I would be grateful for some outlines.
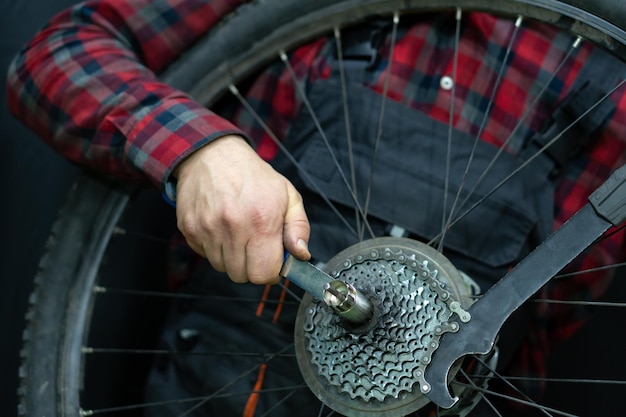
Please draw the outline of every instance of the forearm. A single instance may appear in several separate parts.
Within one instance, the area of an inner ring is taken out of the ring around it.
[[[8,74],[8,104],[16,116],[67,157],[74,161],[116,176],[146,178],[162,186],[176,165],[191,152],[213,138],[239,132],[234,126],[211,113],[184,94],[158,81],[156,74],[241,1],[97,1],[80,5],[59,15],[31,41],[15,60]]]

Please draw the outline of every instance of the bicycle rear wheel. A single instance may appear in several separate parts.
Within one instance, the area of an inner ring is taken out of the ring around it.
[[[102,293],[111,294],[115,292],[108,281],[113,273],[107,268],[120,252],[135,258],[130,251],[140,247],[148,251],[147,241],[155,239],[140,239],[125,245],[129,251],[115,249],[124,234],[141,236],[147,233],[131,225],[118,225],[135,191],[87,178],[80,182],[56,226],[48,253],[42,262],[27,321],[20,391],[22,415],[52,415],[64,416],[112,411],[121,403],[101,405],[102,392],[88,392],[93,380],[89,373],[97,355],[111,355],[94,347],[92,340],[101,329],[91,327],[92,309],[100,310]],[[559,1],[535,0],[501,2],[493,1],[322,1],[305,3],[297,1],[258,1],[245,6],[185,54],[161,78],[187,92],[205,104],[231,114],[233,99],[228,97],[229,92],[245,95],[250,87],[250,77],[266,66],[282,65],[280,58],[282,54],[320,37],[327,36],[331,38],[374,17],[392,22],[394,14],[401,19],[419,14],[479,11],[510,17],[514,21],[519,15],[526,21],[547,23],[575,36],[580,36],[607,49],[621,59],[626,58],[626,12],[618,1]],[[365,221],[355,219],[351,241],[366,240]],[[388,222],[379,227],[372,221],[371,233],[377,236],[389,233]],[[173,220],[167,226],[149,234],[165,238],[174,226]],[[247,369],[255,378],[265,362],[257,360],[258,364]],[[260,352],[267,357],[282,356],[284,347],[277,347],[275,352]],[[171,220],[172,213],[164,204],[161,215]],[[139,276],[142,282],[150,281],[151,273],[142,272]],[[340,208],[342,216],[355,209]],[[194,399],[182,399],[184,404],[194,404]],[[152,349],[134,349],[161,355]],[[369,191],[360,189],[358,195],[364,197]],[[328,199],[346,203],[335,195]],[[130,354],[126,338],[124,355]],[[131,413],[144,406],[128,407]],[[324,261],[335,253],[319,256]],[[143,376],[138,378],[137,386],[143,383]],[[154,290],[154,282],[145,289]],[[320,226],[321,236],[327,231]],[[305,415],[318,413],[305,410]],[[283,405],[294,406],[289,400]],[[146,323],[143,316],[138,323]],[[261,122],[264,115],[257,113]],[[130,412],[123,407],[119,412]],[[259,121],[259,129],[265,129]]]

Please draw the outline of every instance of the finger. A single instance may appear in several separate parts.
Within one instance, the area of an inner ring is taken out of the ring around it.
[[[274,235],[266,235],[262,238],[258,238],[250,241],[246,247],[247,264],[247,275],[250,282],[257,284],[276,284],[280,279],[279,274],[284,256],[284,250],[281,235],[281,231],[277,231]]]
[[[248,272],[247,271],[248,257],[246,248],[244,243],[239,243],[231,239],[229,243],[225,242],[222,246],[222,258],[225,265],[225,271],[231,280],[236,283],[245,283],[250,281]]]
[[[218,246],[210,245],[205,243],[203,246],[204,252],[202,255],[208,260],[211,265],[216,271],[223,272],[227,272],[227,268],[224,257],[222,247]]]
[[[179,227],[179,228],[185,237],[186,241],[190,248],[199,255],[207,259],[214,269],[220,272],[226,272],[226,265],[225,265],[223,253],[221,245],[217,238],[209,238],[206,234],[198,232],[197,228],[185,228]]]
[[[310,236],[310,225],[303,204],[302,198],[295,188],[290,184],[288,191],[289,204],[285,216],[285,222],[283,232],[283,240],[285,249],[295,257],[301,260],[308,260],[312,257],[308,249],[308,243]]]
[[[221,272],[225,272],[225,265],[224,265],[221,247],[212,245],[213,239],[207,239],[203,242],[201,238],[194,232],[190,232],[188,228],[187,229],[179,226],[179,229],[185,238],[187,245],[200,256],[208,260],[214,269]]]

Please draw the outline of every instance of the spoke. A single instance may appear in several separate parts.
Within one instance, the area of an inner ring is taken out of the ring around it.
[[[619,263],[615,263],[581,270],[558,274],[554,277],[559,279],[581,275],[589,273],[610,270],[615,269],[626,266],[626,262]],[[610,238],[626,229],[626,223],[624,223],[619,226],[612,229],[608,232],[604,234],[596,240],[596,242],[583,252],[580,256],[586,256],[591,249],[596,245]]]
[[[448,221],[446,219],[448,200],[448,191],[450,187],[449,183],[450,177],[450,170],[452,147],[453,130],[455,113],[456,87],[458,79],[458,62],[462,12],[461,8],[457,8],[456,15],[456,22],[454,44],[454,51],[452,77],[453,81],[452,85],[450,101],[447,144],[446,160],[445,165],[445,171],[442,216],[441,236],[438,247],[439,252],[442,252],[447,225]],[[453,215],[451,211],[450,216]]]
[[[153,402],[147,402],[138,404],[134,404],[122,406],[102,408],[96,409],[83,409],[79,412],[81,416],[88,416],[118,412],[127,411],[138,410],[146,408],[163,406],[175,404],[181,404],[198,401],[203,399],[205,397],[191,397],[191,398],[172,400]],[[219,395],[213,398],[222,398]]]
[[[548,410],[539,405],[517,387],[510,382],[506,380],[503,376],[488,364],[481,358],[479,356],[473,355],[473,357],[493,375],[495,375],[498,379],[502,381],[510,388],[521,396],[522,396],[524,400],[531,404],[538,409],[544,414],[548,416],[552,416],[548,412]]]
[[[613,307],[626,308],[626,303],[620,302],[609,302],[595,301],[573,300],[567,300],[545,299],[537,299],[533,302],[549,304],[576,305],[592,306],[603,307]]]
[[[615,263],[581,270],[558,274],[553,278],[557,279],[561,279],[585,274],[590,273],[610,270],[615,269],[626,266],[626,262],[622,262],[620,263]],[[580,255],[585,256],[589,251],[592,247],[610,238],[626,229],[626,223],[623,224],[602,235],[597,241]]]
[[[344,114],[344,118],[346,131],[346,140],[347,144],[351,181],[352,179],[352,189],[356,198],[358,198],[357,190],[356,175],[354,160],[352,136],[351,131],[349,106],[348,101],[347,86],[344,63],[342,42],[340,29],[335,26],[334,33],[338,58],[340,77],[342,98]],[[361,224],[359,212],[357,208],[355,208],[355,216],[356,228],[359,232],[361,236]],[[360,235],[358,240],[361,240]]]
[[[535,108],[560,70],[561,70],[575,50],[579,47],[582,42],[582,38],[577,37],[568,51],[552,73],[547,81],[525,111],[507,139],[505,140],[471,189],[459,206],[457,210],[461,210],[474,194],[479,186],[493,167],[495,163],[506,149],[526,120]],[[509,175],[489,193],[475,204],[458,218],[447,226],[448,229],[458,222],[459,219],[464,217],[496,190],[504,183],[508,181],[513,175]],[[550,146],[546,145],[535,155],[523,165],[525,166],[537,156],[544,152]],[[560,138],[568,129],[560,133],[556,138]],[[598,105],[605,99],[601,99],[592,109]],[[431,242],[439,238],[435,237]],[[514,172],[519,172],[520,168]],[[455,212],[450,214],[454,216]],[[581,119],[580,117],[576,122]]]
[[[297,300],[297,303],[291,302],[286,302],[282,301],[285,303],[294,304],[300,304],[298,303],[302,301],[302,298],[296,294],[290,289],[287,287],[283,281],[281,281],[280,283],[279,281],[279,286],[292,297],[296,300]]]
[[[455,220],[449,224],[448,228],[452,227],[465,217],[494,193],[504,185],[512,178],[520,172],[530,164],[550,147],[581,120],[585,117],[609,97],[626,83],[626,79],[624,79],[600,99],[590,107],[590,108],[577,118],[552,139],[546,143],[543,147],[521,164],[519,167],[509,174],[503,179],[487,193],[462,214],[455,218]],[[438,239],[440,235],[433,237],[429,243],[430,244]],[[461,205],[462,206],[468,201],[469,197],[466,198]],[[474,187],[471,192],[475,191],[476,187]],[[492,166],[491,162],[488,168],[488,169]],[[493,162],[496,157],[490,161]],[[484,172],[481,178],[481,180],[484,176]]]
[[[626,266],[626,262],[621,262],[623,263],[618,263],[592,268],[587,269],[573,272],[561,274],[556,275],[555,278],[564,278],[581,275],[589,273],[607,270],[615,269]]]
[[[295,357],[295,354],[291,354],[285,353],[278,355],[271,353],[249,352],[207,352],[185,351],[181,351],[162,349],[139,349],[117,348],[106,348],[88,347],[82,347],[82,354],[125,354],[148,355],[178,355],[201,356],[218,356],[255,357],[264,357],[268,358],[279,357]]]
[[[196,294],[160,291],[138,290],[118,288],[114,288],[99,286],[94,287],[94,292],[101,294],[119,294],[135,296],[142,296],[162,298],[185,299],[208,300],[223,300],[247,303],[259,303],[259,298],[248,298],[238,297],[222,296],[203,294]],[[287,304],[296,305],[299,303],[292,301],[270,300],[265,300],[265,304]]]
[[[503,417],[503,415],[498,411],[496,406],[493,404],[491,400],[484,395],[484,393],[480,392],[481,400],[488,404],[488,405],[499,417]]]
[[[583,378],[574,378],[536,377],[514,376],[501,376],[502,381],[512,381],[535,382],[562,383],[587,384],[602,385],[626,385],[626,381],[624,380],[601,379]],[[472,375],[472,378],[476,379],[483,378],[489,378],[488,376],[480,375]]]
[[[482,401],[486,402],[491,409],[500,417],[503,417],[501,413],[500,413],[492,402],[481,392],[479,392],[480,398],[481,396],[481,401]],[[466,372],[461,368],[460,367],[459,372],[466,378],[473,388],[478,388],[478,387],[472,380]]]
[[[251,368],[243,372],[237,377],[230,382],[226,384],[221,388],[216,391],[212,394],[206,397],[201,400],[196,404],[183,413],[177,417],[183,417],[189,415],[207,402],[214,398],[214,396],[220,394],[231,386],[239,381],[257,370],[264,364],[269,362],[275,357],[293,347],[293,343],[291,343],[266,360],[257,364]]]
[[[345,175],[342,168],[324,130],[322,127],[316,114],[312,107],[311,103],[306,94],[285,52],[281,51],[279,55],[292,79],[298,93],[304,105],[307,109],[319,134],[323,141],[338,172],[342,180],[363,220],[364,226],[366,227],[372,238],[376,236],[375,235],[365,216],[363,209],[357,199],[354,191],[351,187],[349,182]]]
[[[523,400],[518,398],[492,391],[481,387],[473,386],[470,384],[459,382],[457,380],[456,384],[478,391],[482,392],[482,393],[512,401],[521,404],[538,409],[547,413],[568,417],[578,417],[576,415],[562,411],[557,410],[553,408],[536,404],[532,402]]]
[[[451,222],[462,192],[473,161],[478,144],[486,126],[500,86],[503,79],[507,64],[520,28],[524,19],[519,15],[514,25],[513,32],[509,40],[505,54],[500,66],[498,74],[491,93],[490,98],[485,111],[478,131],[474,139],[473,145],[463,174],[451,209],[450,210],[447,221],[443,229],[444,237],[442,237],[442,242],[445,235],[445,231],[448,229]]]
[[[317,193],[335,214],[338,218],[348,229],[355,237],[358,237],[358,233],[339,211],[333,203],[328,198],[318,185],[302,167],[299,163],[287,149],[256,111],[242,95],[236,87],[232,83],[229,87],[230,91],[246,109],[250,113],[257,123],[261,125],[263,129],[276,145],[286,156],[297,169],[299,173],[311,183]]]
[[[93,415],[136,410],[152,407],[156,407],[177,404],[183,404],[191,402],[200,401],[206,398],[204,395],[200,397],[191,397],[183,399],[170,400],[154,402],[147,402],[139,404],[134,404],[122,406],[104,408],[89,410],[81,410],[80,415],[83,416],[89,416]],[[300,389],[309,388],[306,384],[301,385],[287,386],[279,388],[273,388],[244,392],[230,393],[214,395],[211,399],[217,399],[234,397],[239,396],[248,396],[255,393],[259,394],[286,391],[295,391]]]
[[[378,119],[377,135],[375,140],[368,182],[366,198],[364,211],[364,215],[367,216],[371,197],[371,191],[373,182],[373,178],[379,150],[380,141],[383,131],[383,126],[386,104],[388,97],[388,91],[391,74],[391,64],[393,60],[393,55],[397,39],[397,32],[399,21],[399,13],[395,11],[393,18],[393,25],[389,51],[388,58],[388,66],[385,75],[381,100],[381,106]],[[361,229],[359,238],[363,239],[363,232]]]
[[[286,395],[280,400],[278,401],[263,414],[259,417],[263,417],[271,415],[271,413],[296,393],[296,390],[294,389]],[[261,393],[261,390],[256,392]]]

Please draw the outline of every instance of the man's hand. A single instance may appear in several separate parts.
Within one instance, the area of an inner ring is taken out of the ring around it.
[[[311,256],[307,248],[310,228],[300,195],[290,182],[259,157],[253,149],[240,136],[225,136],[207,145],[193,154],[180,164],[176,171],[177,181],[177,203],[176,207],[178,227],[193,250],[207,258],[215,269],[227,273],[234,282],[277,283],[285,249],[301,260],[308,260]]]

